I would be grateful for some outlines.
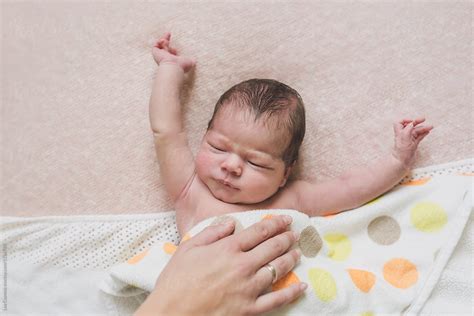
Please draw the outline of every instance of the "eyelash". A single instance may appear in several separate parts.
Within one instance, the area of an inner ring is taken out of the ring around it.
[[[257,164],[250,161],[248,161],[248,163],[256,167],[260,168],[264,168],[265,170],[265,167]]]
[[[250,161],[248,161],[248,163],[255,167],[265,169],[269,169],[269,168],[259,165]],[[220,152],[225,152],[225,150],[219,148],[211,144],[209,144],[212,148]]]
[[[224,152],[224,150],[214,146],[210,144],[209,144],[212,148],[218,151],[223,152]]]

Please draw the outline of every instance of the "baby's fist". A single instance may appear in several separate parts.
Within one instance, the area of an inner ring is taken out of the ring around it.
[[[197,61],[193,58],[182,56],[178,56],[177,50],[170,46],[170,41],[171,33],[167,32],[163,37],[158,40],[152,49],[152,54],[155,61],[158,65],[166,63],[173,63],[178,65],[186,72],[192,69],[196,62]]]
[[[392,152],[393,156],[403,164],[405,168],[410,169],[413,165],[416,155],[416,149],[423,138],[428,135],[433,128],[431,125],[418,125],[425,121],[425,118],[420,118],[415,120],[405,119],[393,124],[395,140],[394,148]]]

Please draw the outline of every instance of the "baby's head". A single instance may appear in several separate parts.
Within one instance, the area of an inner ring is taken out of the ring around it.
[[[277,81],[268,79],[252,79],[240,83],[232,87],[221,96],[217,102],[199,151],[196,158],[196,167],[198,176],[216,198],[229,203],[238,203],[251,204],[261,202],[272,196],[279,188],[284,186],[297,159],[299,150],[305,134],[305,114],[303,101],[297,91],[286,85]]]

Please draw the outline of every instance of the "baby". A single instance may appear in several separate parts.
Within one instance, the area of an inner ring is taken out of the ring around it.
[[[171,33],[166,33],[151,50],[155,61],[159,65],[150,100],[150,121],[162,179],[166,189],[175,206],[178,229],[181,236],[199,222],[209,217],[235,212],[260,209],[294,209],[312,216],[334,214],[360,206],[392,188],[407,174],[413,164],[418,144],[434,127],[420,124],[426,119],[404,119],[394,124],[395,141],[391,154],[364,168],[355,168],[334,179],[321,183],[312,183],[300,180],[287,181],[298,157],[298,151],[305,133],[305,113],[302,99],[296,91],[283,83],[268,79],[253,79],[242,82],[232,87],[219,98],[196,157],[191,153],[183,126],[180,101],[180,92],[184,79],[184,74],[194,67],[195,59],[179,55],[176,49],[170,46]]]

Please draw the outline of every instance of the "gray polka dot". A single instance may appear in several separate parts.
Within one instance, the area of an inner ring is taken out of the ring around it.
[[[400,238],[401,230],[399,225],[396,220],[389,216],[380,216],[371,221],[368,227],[368,234],[371,239],[376,243],[382,245],[390,245],[396,242]]]
[[[232,220],[235,222],[235,228],[233,234],[237,233],[243,230],[243,226],[242,225],[235,217],[227,215],[223,215],[216,218],[209,226],[216,225]]]
[[[322,240],[314,226],[308,226],[304,228],[300,235],[300,238],[298,242],[300,248],[302,253],[306,257],[315,257],[321,249],[322,245]]]

